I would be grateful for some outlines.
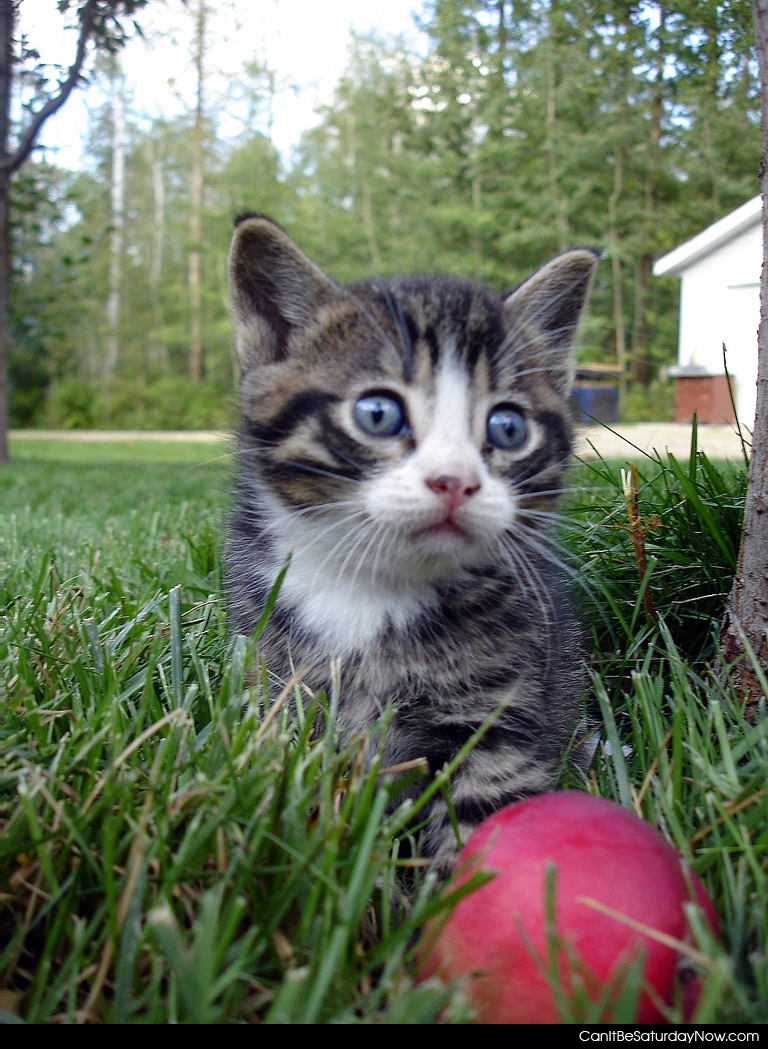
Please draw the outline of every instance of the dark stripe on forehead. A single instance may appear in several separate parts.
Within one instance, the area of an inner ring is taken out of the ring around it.
[[[473,372],[481,355],[485,354],[491,363],[496,358],[506,336],[500,311],[496,305],[490,302],[479,303],[475,300],[470,305],[467,321],[465,342],[461,354],[467,364],[469,371]]]
[[[411,318],[405,315],[402,304],[398,296],[384,283],[380,281],[379,288],[383,296],[390,315],[395,324],[397,335],[396,344],[400,351],[403,363],[403,375],[406,381],[410,381],[413,371],[413,348],[416,337],[415,327]]]
[[[421,338],[428,350],[433,370],[435,370],[439,361],[441,353],[440,341],[433,325],[429,324],[421,334]]]
[[[481,288],[464,281],[448,277],[423,278],[413,277],[391,283],[379,282],[365,287],[369,303],[373,299],[379,309],[385,309],[394,325],[397,346],[403,363],[403,374],[406,381],[412,381],[415,351],[420,347],[428,353],[433,370],[437,368],[448,344],[454,345],[458,358],[464,363],[469,373],[473,373],[481,356],[485,355],[493,365],[499,358],[505,338],[505,331],[500,302]]]

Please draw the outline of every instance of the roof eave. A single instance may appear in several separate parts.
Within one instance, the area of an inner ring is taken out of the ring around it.
[[[762,197],[758,195],[740,207],[655,262],[652,271],[655,276],[670,275],[677,276],[694,263],[761,221],[762,211]]]

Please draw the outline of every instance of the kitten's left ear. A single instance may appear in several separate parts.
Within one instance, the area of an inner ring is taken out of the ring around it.
[[[549,381],[561,396],[568,396],[572,382],[571,352],[576,331],[590,291],[599,256],[598,252],[587,249],[575,249],[559,255],[546,264],[507,297],[503,305],[504,317],[516,369],[524,370],[527,357],[529,367],[546,371]],[[546,346],[540,345],[543,337]]]

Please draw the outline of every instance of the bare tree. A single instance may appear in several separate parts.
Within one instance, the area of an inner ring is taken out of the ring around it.
[[[18,17],[20,0],[0,0],[0,465],[8,462],[8,376],[9,306],[11,271],[11,250],[9,203],[11,179],[28,158],[38,139],[45,122],[61,108],[82,78],[85,62],[93,50],[117,51],[126,41],[126,24],[138,10],[146,6],[149,0],[50,0],[51,9],[74,13],[78,34],[74,57],[56,84],[46,92],[41,90],[36,102],[27,107],[20,127],[14,129],[11,115],[19,76],[26,59],[35,55],[31,52],[26,55],[18,34]]]
[[[746,652],[747,644],[755,654],[763,672],[768,675],[768,482],[768,0],[753,0],[753,17],[760,78],[762,122],[761,186],[763,199],[763,264],[761,284],[761,317],[758,340],[757,404],[738,569],[728,601],[721,639],[724,661],[731,663]],[[750,660],[743,658],[734,672],[743,695],[759,696],[763,691],[752,669]]]

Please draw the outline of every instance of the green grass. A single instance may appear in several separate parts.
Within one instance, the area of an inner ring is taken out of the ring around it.
[[[334,726],[335,695],[310,697],[299,690],[270,707],[258,682],[249,678],[255,640],[230,637],[221,596],[220,546],[230,468],[227,449],[217,445],[28,443],[13,444],[14,462],[0,477],[0,600],[6,616],[0,639],[0,1005],[8,1022],[178,1022],[407,1023],[462,1022],[468,1014],[459,989],[413,982],[413,946],[418,929],[445,902],[421,867],[410,865],[405,814],[391,807],[398,777],[379,768],[364,774],[354,745],[340,746]],[[761,1024],[768,1019],[768,721],[763,700],[746,711],[726,680],[713,675],[716,630],[733,570],[744,487],[743,468],[693,455],[686,463],[638,462],[639,513],[645,526],[649,572],[640,584],[617,462],[580,466],[561,542],[585,585],[580,597],[588,640],[592,703],[602,726],[600,746],[588,774],[565,770],[562,783],[615,799],[652,823],[690,860],[715,902],[723,933],[720,946],[699,929],[704,992],[696,1020]],[[326,712],[327,733],[310,731],[318,708]],[[565,1018],[588,1019],[575,997]],[[647,617],[642,588],[652,593],[654,617]]]
[[[9,445],[13,460],[26,460],[73,463],[84,465],[102,465],[114,463],[136,465],[145,464],[194,465],[215,462],[228,454],[227,441],[167,440],[138,437],[131,439],[92,440],[76,432],[69,438],[52,438],[19,434],[10,436]]]

